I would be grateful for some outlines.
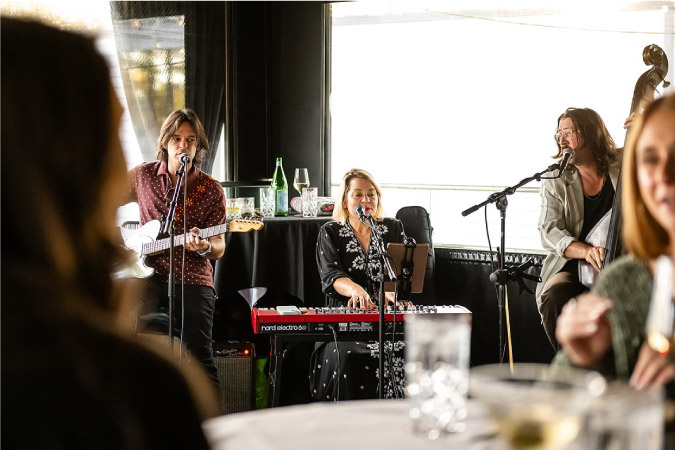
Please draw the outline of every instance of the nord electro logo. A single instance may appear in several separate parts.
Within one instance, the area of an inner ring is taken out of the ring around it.
[[[308,332],[308,323],[300,323],[298,324],[277,324],[261,325],[261,332]]]

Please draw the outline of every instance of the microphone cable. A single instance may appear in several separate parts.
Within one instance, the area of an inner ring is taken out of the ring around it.
[[[335,352],[337,356],[337,368],[336,372],[337,376],[335,384],[333,388],[333,396],[334,394],[333,402],[339,402],[340,385],[339,387],[341,377],[340,354],[338,342],[337,335],[334,325],[330,323],[329,327],[332,332],[335,345]]]
[[[492,248],[491,243],[489,231],[489,224],[487,216],[487,203],[484,208],[484,218],[486,233],[488,244],[490,256],[490,261],[492,268],[492,274],[496,271],[500,261],[494,262],[494,252]],[[505,355],[506,349],[506,343],[502,343],[503,340],[501,334],[503,333],[501,324],[499,328],[500,337],[499,358],[499,363],[503,363]],[[496,284],[494,284],[495,295],[498,300],[498,306],[499,304],[499,292]],[[500,323],[501,323],[503,312],[504,311],[498,310],[499,318]],[[504,258],[506,258],[506,253],[504,248]],[[505,285],[504,289],[508,288]]]
[[[182,360],[184,336],[185,318],[185,302],[184,298],[185,288],[185,278],[186,252],[185,241],[187,238],[187,199],[188,177],[186,172],[182,185],[184,189],[183,196],[183,231],[184,240],[182,250],[181,281],[181,320],[179,360]],[[187,172],[187,168],[184,169]]]
[[[397,323],[396,318],[398,297],[399,293],[398,288],[398,282],[394,282],[394,295],[393,316],[392,327],[391,342],[390,361],[389,368],[391,376],[393,394],[394,398],[403,398],[399,393],[398,384],[396,383],[395,362],[394,360],[396,348],[395,341]],[[390,259],[395,273],[398,273],[398,268],[395,261],[388,255],[385,256]]]

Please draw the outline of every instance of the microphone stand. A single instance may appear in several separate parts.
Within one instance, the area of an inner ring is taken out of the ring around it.
[[[506,196],[514,193],[517,189],[534,180],[541,181],[543,174],[555,170],[559,170],[559,174],[554,177],[543,177],[544,179],[551,178],[558,178],[562,176],[561,163],[554,163],[544,170],[522,180],[512,187],[508,187],[502,191],[491,194],[486,200],[463,211],[461,216],[466,216],[474,212],[485,205],[492,203],[496,203],[496,207],[500,211],[501,233],[501,238],[500,247],[498,247],[498,269],[490,275],[489,280],[497,284],[498,292],[499,328],[499,344],[500,364],[502,359],[503,337],[503,309],[505,304],[507,284],[509,280],[516,280],[521,288],[521,294],[523,285],[522,278],[526,278],[533,281],[541,282],[541,277],[530,275],[523,272],[534,264],[531,260],[517,267],[506,267],[505,260],[505,234],[506,210],[508,203]],[[526,288],[530,293],[532,291]]]
[[[169,235],[169,258],[168,291],[168,316],[169,328],[168,333],[171,349],[173,352],[173,340],[174,334],[173,332],[175,292],[174,279],[174,248],[175,244],[174,240],[175,234],[174,220],[178,197],[184,174],[187,161],[181,160],[181,167],[175,172],[178,177],[172,200],[170,202],[168,215],[162,225],[160,235]]]
[[[372,215],[368,214],[360,218],[363,223],[371,228],[371,235],[374,239],[378,255],[381,259],[382,263],[376,275],[372,275],[372,280],[379,283],[379,302],[378,306],[379,312],[378,331],[379,359],[378,396],[379,400],[383,398],[384,362],[384,319],[385,297],[385,290],[384,268],[386,268],[387,274],[391,281],[397,281],[396,275],[387,256],[382,237],[377,229],[373,220]]]

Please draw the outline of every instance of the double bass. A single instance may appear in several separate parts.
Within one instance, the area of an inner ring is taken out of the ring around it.
[[[668,87],[670,83],[664,79],[668,71],[668,60],[663,50],[657,44],[652,44],[645,47],[642,54],[644,63],[653,67],[643,73],[639,78],[635,86],[633,97],[631,105],[630,115],[641,111],[642,106],[654,98],[654,94],[659,84],[663,83],[664,88]],[[620,168],[615,194],[605,248],[606,250],[603,267],[621,255],[623,248],[621,240],[621,210],[622,206],[621,201],[621,170]]]
[[[657,88],[662,82],[665,89],[670,83],[664,79],[668,71],[668,61],[667,57],[661,48],[654,43],[643,48],[643,61],[652,67],[640,76],[635,85],[630,114],[639,113],[644,105],[653,99]],[[623,248],[621,240],[621,210],[622,206],[621,199],[621,170],[620,168],[612,208],[596,225],[585,238],[586,242],[594,246],[601,245],[604,238],[605,256],[603,267],[605,266],[622,254]],[[578,265],[579,279],[582,284],[589,288],[593,285],[598,275],[597,271],[585,260],[580,260]]]

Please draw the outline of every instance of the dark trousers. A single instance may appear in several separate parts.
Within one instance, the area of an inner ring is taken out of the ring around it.
[[[217,387],[219,380],[213,356],[212,339],[212,331],[216,297],[214,289],[208,286],[184,285],[185,302],[181,302],[181,285],[175,285],[175,304],[173,310],[173,327],[175,336],[180,338],[185,348],[200,361]],[[168,333],[168,285],[155,274],[149,281],[142,299],[143,303],[141,309],[146,327],[154,330]]]
[[[564,305],[572,298],[588,290],[579,280],[577,271],[569,272],[563,270],[550,277],[542,291],[540,308],[540,312],[542,316],[542,322],[546,333],[554,349],[559,350],[559,345],[555,336],[557,319]]]

